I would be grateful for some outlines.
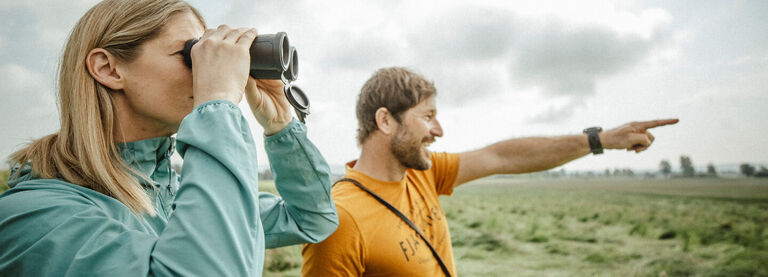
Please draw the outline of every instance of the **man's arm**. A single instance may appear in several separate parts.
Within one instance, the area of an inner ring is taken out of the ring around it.
[[[509,139],[485,147],[478,150],[460,153],[459,169],[454,186],[460,185],[469,181],[494,174],[507,174],[535,172],[554,168],[591,153],[586,134],[578,135],[555,137],[538,137]],[[625,149],[629,151],[642,152],[652,145],[654,138],[647,130],[651,128],[677,123],[678,119],[667,119],[641,122],[632,122],[599,134],[600,140],[604,149]]]

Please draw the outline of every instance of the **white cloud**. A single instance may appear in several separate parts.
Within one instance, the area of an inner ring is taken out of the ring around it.
[[[220,23],[257,27],[262,34],[285,30],[299,51],[301,72],[297,83],[309,94],[313,112],[308,119],[311,137],[331,163],[337,164],[356,157],[354,102],[361,85],[380,66],[410,66],[436,82],[444,127],[454,129],[434,145],[450,151],[479,147],[478,134],[488,143],[510,136],[576,132],[594,123],[608,127],[628,121],[663,116],[684,116],[698,119],[666,130],[659,135],[658,150],[669,152],[665,158],[675,160],[676,151],[686,151],[696,158],[734,160],[716,144],[708,144],[724,134],[708,133],[704,143],[685,135],[707,133],[696,124],[726,126],[732,130],[749,130],[757,137],[768,130],[753,119],[767,116],[755,103],[766,90],[764,74],[768,58],[768,21],[764,20],[765,1],[733,2],[663,1],[659,2],[594,0],[574,1],[543,0],[537,1],[396,1],[366,2],[347,0],[319,1],[262,1],[234,0],[220,2],[193,0],[192,4],[200,9],[212,27]],[[56,1],[0,1],[0,22],[6,23],[0,33],[0,70],[9,76],[0,77],[0,94],[17,100],[0,102],[2,119],[47,121],[47,129],[4,123],[1,128],[27,131],[13,136],[28,138],[41,135],[56,124],[53,90],[55,59],[74,23],[96,0]],[[663,155],[650,152],[637,159],[618,154],[569,165],[578,168],[628,166],[655,167]],[[745,146],[755,145],[746,136],[739,136],[741,150],[730,151],[749,161],[761,153]],[[723,115],[710,112],[727,99],[732,100]],[[10,117],[37,110],[41,117]],[[19,143],[2,141],[0,158],[9,144]],[[54,111],[54,116],[42,116],[45,111]],[[266,162],[262,153],[258,161]]]
[[[659,35],[652,39],[647,39],[634,35],[622,35],[600,26],[593,26],[569,30],[563,27],[567,23],[555,22],[543,27],[541,31],[526,34],[523,45],[517,50],[517,54],[511,65],[513,69],[514,80],[523,85],[541,86],[546,93],[554,95],[575,95],[588,96],[594,93],[596,84],[599,78],[611,75],[626,70],[648,56],[655,46],[666,41],[666,36]]]
[[[659,8],[643,8],[631,2],[621,2],[602,0],[569,1],[553,0],[543,0],[534,2],[520,1],[505,1],[483,2],[497,9],[514,11],[517,15],[532,21],[548,20],[550,18],[556,18],[565,22],[569,22],[569,26],[579,28],[584,26],[597,25],[604,26],[622,34],[629,33],[649,38],[658,26],[668,24],[671,20],[671,15],[666,10]]]
[[[4,119],[17,117],[26,118],[49,114],[52,108],[55,112],[56,107],[52,98],[52,92],[46,80],[51,80],[41,74],[17,64],[2,64],[0,67],[0,91],[4,92],[3,99],[2,113],[6,113],[3,117]]]
[[[502,11],[486,7],[470,6],[461,6],[447,9],[439,13],[431,13],[415,18],[412,27],[401,26],[409,29],[408,40],[419,59],[425,61],[433,61],[446,58],[452,61],[459,61],[463,60],[472,63],[480,61],[486,61],[502,57],[512,48],[513,44],[518,37],[516,28],[519,23],[515,21],[515,14],[508,11]]]
[[[45,79],[40,75],[22,66],[15,64],[2,64],[0,67],[0,86],[2,91],[6,91],[14,95],[24,95],[30,92],[37,91],[40,87],[40,80]]]
[[[33,43],[38,46],[53,51],[59,51],[61,46],[76,22],[87,10],[99,1],[93,0],[54,0],[32,0],[28,1],[5,1],[0,6],[0,10],[23,10],[31,13],[31,18],[27,19],[35,23],[34,30],[34,34],[35,38]]]
[[[48,78],[23,66],[16,64],[1,64],[0,69],[0,89],[3,101],[0,101],[0,118],[2,118],[2,128],[4,135],[0,137],[0,159],[4,159],[21,144],[29,139],[36,138],[51,132],[55,128],[57,121],[57,111],[50,88],[46,86]],[[0,168],[4,168],[5,162],[0,160]]]

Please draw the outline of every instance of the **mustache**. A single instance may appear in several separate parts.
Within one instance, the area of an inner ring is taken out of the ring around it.
[[[434,136],[427,136],[422,139],[422,143],[434,143],[436,140]]]

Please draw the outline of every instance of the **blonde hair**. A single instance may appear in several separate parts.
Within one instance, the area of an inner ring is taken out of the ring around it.
[[[63,52],[59,69],[58,94],[61,126],[58,132],[34,141],[11,156],[11,161],[22,165],[31,161],[32,173],[42,178],[59,178],[74,184],[89,188],[114,198],[126,205],[135,214],[147,213],[154,216],[155,212],[152,201],[139,183],[139,179],[150,179],[131,167],[123,161],[114,139],[116,125],[115,108],[110,90],[92,78],[86,66],[86,57],[92,49],[103,48],[120,60],[130,62],[140,54],[140,45],[157,36],[172,15],[182,12],[191,12],[205,25],[199,13],[187,3],[177,0],[105,0],[92,7],[77,23],[71,33]]]

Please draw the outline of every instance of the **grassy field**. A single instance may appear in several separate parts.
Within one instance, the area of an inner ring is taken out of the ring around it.
[[[663,271],[669,276],[768,276],[768,233],[765,228],[768,223],[768,183],[764,180],[683,179],[661,180],[617,179],[533,180],[487,179],[456,190],[454,196],[443,200],[451,230],[459,274],[469,276],[658,276]]]
[[[1,193],[8,189],[7,183],[10,171],[0,170],[0,193]]]
[[[458,187],[453,196],[441,198],[450,226],[459,276],[768,276],[768,179],[678,179],[654,180],[609,178],[599,179],[563,179],[487,178]],[[300,245],[266,251],[264,276],[299,276],[301,263]],[[262,190],[275,192],[273,184],[262,182]]]
[[[452,196],[441,198],[449,222],[459,276],[768,276],[768,179],[678,179],[656,180],[630,179],[563,179],[487,178],[459,187]],[[264,276],[299,276],[301,259],[299,246],[268,250]]]

